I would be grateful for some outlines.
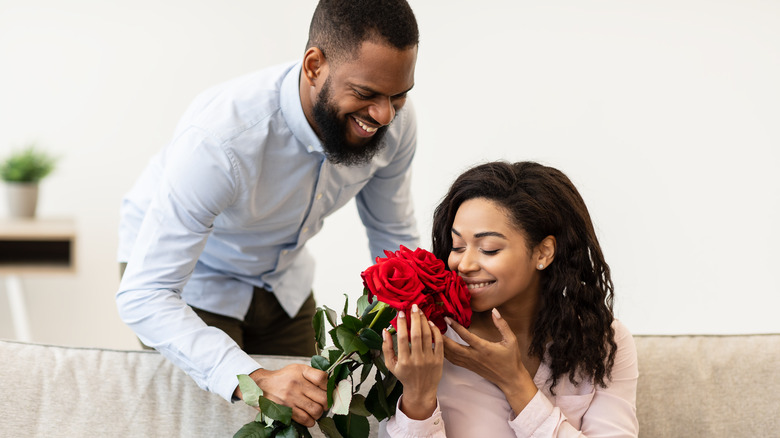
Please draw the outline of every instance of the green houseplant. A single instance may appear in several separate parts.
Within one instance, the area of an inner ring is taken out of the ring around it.
[[[14,217],[29,218],[34,217],[37,204],[39,182],[53,171],[56,165],[57,158],[43,151],[39,150],[36,146],[31,144],[21,150],[12,153],[0,162],[0,178],[5,182],[10,216]]]

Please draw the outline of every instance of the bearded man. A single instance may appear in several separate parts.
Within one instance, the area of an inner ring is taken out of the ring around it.
[[[416,120],[406,96],[413,86],[419,36],[415,16],[405,0],[321,0],[313,14],[306,51],[298,62],[264,69],[210,89],[195,99],[177,126],[172,140],[151,162],[122,202],[118,258],[123,275],[116,299],[121,319],[133,329],[145,347],[156,349],[190,375],[203,388],[235,402],[240,396],[236,374],[250,374],[269,398],[293,408],[293,419],[310,427],[326,408],[326,373],[307,366],[292,365],[277,371],[264,370],[249,354],[314,355],[314,333],[310,322],[316,306],[311,291],[314,263],[304,244],[323,227],[323,219],[354,198],[368,236],[373,257],[381,256],[384,249],[419,245],[410,192],[411,163],[416,150]]]

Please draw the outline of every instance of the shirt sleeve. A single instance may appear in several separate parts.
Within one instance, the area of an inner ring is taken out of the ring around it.
[[[391,438],[442,438],[446,437],[445,427],[438,402],[435,410],[429,418],[424,420],[415,420],[411,419],[402,412],[400,408],[400,397],[396,406],[396,413],[388,421],[386,427],[387,436]]]
[[[633,338],[626,328],[618,321],[614,324],[617,349],[611,378],[606,389],[596,385],[595,393],[589,406],[582,419],[581,431],[568,422],[564,414],[540,390],[522,412],[508,423],[519,437],[638,437],[638,421],[636,415],[636,391],[638,376],[637,354]]]
[[[192,128],[184,130],[164,152],[167,165],[139,229],[116,299],[120,317],[138,336],[143,343],[154,348],[193,378],[200,387],[218,394],[230,401],[237,382],[236,374],[248,374],[261,367],[257,362],[241,350],[229,336],[217,328],[207,326],[183,300],[180,293],[191,275],[213,227],[216,216],[233,201],[238,185],[237,179],[230,155],[201,131]]]
[[[413,249],[419,245],[419,235],[415,218],[411,192],[412,163],[416,149],[417,135],[416,116],[410,100],[404,107],[394,122],[401,124],[398,149],[391,163],[376,172],[355,198],[360,218],[365,227],[373,260],[378,256],[384,256],[383,250],[395,250],[402,244]]]

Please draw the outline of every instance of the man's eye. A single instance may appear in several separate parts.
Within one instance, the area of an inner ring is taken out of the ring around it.
[[[356,97],[362,100],[368,100],[372,98],[373,96],[361,93],[357,91],[354,91]]]

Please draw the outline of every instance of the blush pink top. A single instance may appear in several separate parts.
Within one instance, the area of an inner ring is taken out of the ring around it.
[[[392,437],[565,437],[635,437],[639,434],[636,413],[636,393],[638,374],[637,355],[632,335],[617,319],[613,324],[617,349],[611,378],[606,389],[594,384],[588,379],[575,386],[566,376],[560,378],[555,388],[555,396],[550,394],[548,379],[551,373],[547,362],[542,362],[533,380],[539,390],[529,404],[516,417],[501,390],[495,385],[471,371],[454,365],[445,359],[442,379],[438,387],[438,406],[430,418],[418,421],[408,418],[399,408],[386,425],[386,435]],[[466,343],[450,328],[445,335],[461,343]]]

